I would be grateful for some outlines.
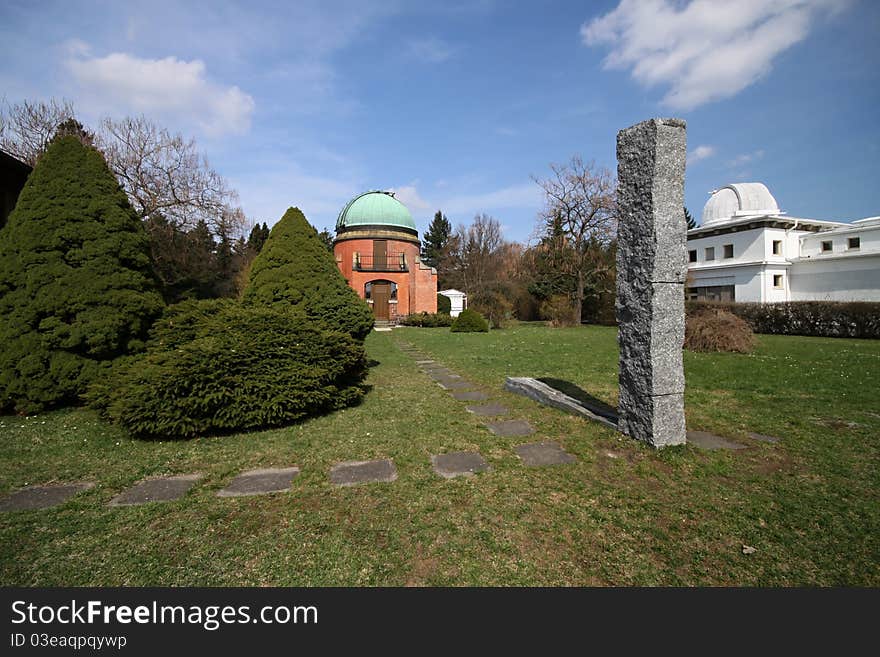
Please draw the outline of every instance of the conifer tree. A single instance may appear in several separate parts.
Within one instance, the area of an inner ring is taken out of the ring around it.
[[[273,226],[262,250],[253,263],[243,297],[246,303],[274,305],[288,305],[301,312],[309,319],[321,322],[329,328],[348,333],[361,341],[373,327],[373,316],[368,306],[347,284],[338,268],[333,254],[327,250],[318,234],[298,208],[289,208],[281,220]]]
[[[51,143],[31,174],[0,237],[0,408],[27,412],[76,400],[104,366],[115,358],[142,349],[146,333],[163,305],[150,264],[148,238],[121,188],[98,151],[83,144],[77,136],[61,135]]]
[[[422,261],[427,265],[438,269],[452,233],[452,227],[450,222],[442,212],[438,210],[435,214],[433,219],[428,229],[423,236],[423,241],[421,255]]]

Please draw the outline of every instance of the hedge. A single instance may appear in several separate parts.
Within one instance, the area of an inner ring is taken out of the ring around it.
[[[437,293],[437,309],[438,313],[443,313],[447,314],[447,315],[451,313],[451,300],[448,296]]]
[[[487,320],[478,312],[472,309],[465,309],[459,315],[452,324],[451,328],[451,332],[489,332],[489,327]]]
[[[704,308],[713,308],[729,311],[747,322],[756,333],[825,337],[880,338],[880,303],[870,302],[797,301],[781,303],[759,303],[687,302],[687,312],[691,314]]]
[[[423,312],[409,315],[400,320],[400,323],[405,326],[411,326],[427,328],[444,327],[450,327],[455,319],[448,314],[442,313],[431,313]]]

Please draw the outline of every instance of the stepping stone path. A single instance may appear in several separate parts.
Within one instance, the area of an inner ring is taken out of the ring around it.
[[[466,410],[476,415],[490,417],[507,415],[510,411],[504,406],[497,403],[488,403],[490,404],[481,405],[467,406]],[[467,394],[465,393],[457,393],[460,394]]]
[[[485,393],[481,391],[456,391],[452,393],[453,398],[459,401],[481,401],[488,400],[489,396]]]
[[[382,460],[341,462],[331,467],[330,474],[330,482],[338,486],[350,486],[370,482],[391,482],[397,479],[397,472],[392,460],[386,459]]]
[[[552,465],[566,464],[575,462],[576,458],[566,452],[558,443],[552,442],[543,442],[539,443],[524,444],[515,447],[515,450],[526,466],[533,467]]]
[[[494,422],[488,422],[486,426],[488,427],[490,431],[496,435],[505,437],[514,436],[524,436],[534,433],[534,429],[526,420],[503,420]]]
[[[290,490],[294,478],[298,476],[300,472],[298,466],[280,469],[260,469],[244,472],[238,475],[223,489],[217,492],[217,497],[230,497],[266,494]]]
[[[777,437],[756,433],[749,433],[748,435],[751,439],[763,442],[773,443],[777,443],[780,439]]]
[[[188,474],[165,477],[160,477],[143,480],[115,497],[110,501],[109,506],[126,506],[139,505],[154,502],[163,502],[176,500],[184,496],[189,490],[194,485],[204,476],[200,474]]]
[[[443,478],[452,478],[460,476],[473,476],[475,473],[488,470],[489,466],[480,453],[474,452],[461,451],[438,455],[433,455],[431,459],[434,471]]]
[[[730,440],[704,431],[688,431],[686,435],[688,443],[694,444],[697,447],[707,450],[733,450],[746,449],[745,445]]]
[[[459,379],[444,379],[436,381],[440,386],[447,390],[460,390],[474,387],[472,383]]]
[[[94,483],[88,482],[80,482],[76,483],[58,484],[40,486],[33,486],[14,491],[0,501],[0,511],[34,510],[47,508],[61,504],[80,492],[94,487]]]

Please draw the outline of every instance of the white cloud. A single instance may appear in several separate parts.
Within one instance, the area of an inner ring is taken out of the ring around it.
[[[462,195],[450,197],[441,202],[436,206],[443,209],[444,213],[455,214],[462,216],[473,216],[480,212],[514,208],[539,208],[541,203],[541,194],[539,186],[532,182],[523,184],[506,187],[498,190],[482,193]]]
[[[394,192],[395,198],[405,205],[413,214],[422,212],[431,208],[431,204],[421,197],[416,187],[417,182],[410,185],[392,188],[388,191]]]
[[[416,58],[429,63],[441,63],[451,58],[455,53],[455,48],[448,43],[440,39],[432,37],[421,39],[413,39],[409,41],[409,51]]]
[[[728,162],[729,167],[739,167],[754,161],[760,159],[764,156],[764,149],[760,149],[750,153],[740,154]]]
[[[249,130],[251,117],[255,107],[254,99],[236,86],[224,86],[207,79],[205,63],[200,60],[184,61],[171,56],[161,59],[142,59],[126,53],[113,53],[104,57],[91,57],[81,43],[72,51],[66,65],[79,87],[80,96],[87,99],[88,104],[99,108],[101,114],[141,113],[174,121],[193,124],[209,135],[215,136],[229,133],[242,134]]]
[[[715,147],[708,145],[700,145],[693,149],[687,156],[687,165],[692,165],[700,161],[708,158],[714,155],[715,151]]]
[[[584,43],[591,46],[608,45],[611,49],[604,61],[605,68],[631,70],[632,77],[645,86],[663,85],[670,87],[661,102],[674,109],[689,110],[709,102],[733,96],[768,73],[775,57],[807,36],[813,23],[820,15],[840,11],[849,4],[849,0],[693,0],[685,5],[671,0],[622,0],[614,10],[581,26],[581,35]]]

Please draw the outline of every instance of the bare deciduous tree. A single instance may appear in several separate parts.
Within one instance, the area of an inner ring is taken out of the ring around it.
[[[60,124],[73,119],[75,115],[73,105],[70,101],[52,99],[47,102],[26,100],[15,105],[4,102],[0,110],[0,148],[33,167],[39,157],[44,151]]]
[[[545,193],[545,204],[540,214],[542,233],[549,236],[571,251],[571,257],[561,258],[560,263],[575,280],[574,318],[579,324],[582,314],[584,291],[587,283],[604,278],[613,266],[597,247],[607,247],[616,236],[616,218],[615,179],[608,170],[591,162],[585,163],[580,156],[573,156],[567,164],[551,164],[552,175],[545,179],[533,178]]]

